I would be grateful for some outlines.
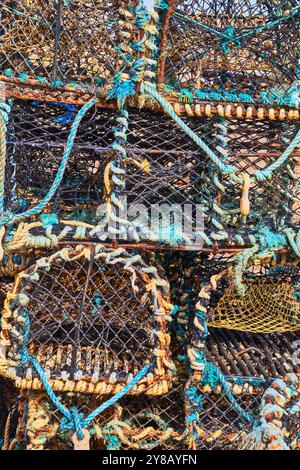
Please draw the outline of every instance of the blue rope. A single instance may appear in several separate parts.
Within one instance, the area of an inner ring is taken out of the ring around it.
[[[224,376],[217,366],[205,360],[205,365],[203,375],[203,380],[208,382],[209,384],[215,386],[218,382],[221,385],[226,395],[236,412],[243,417],[243,418],[251,423],[255,423],[257,421],[240,406],[232,393]]]

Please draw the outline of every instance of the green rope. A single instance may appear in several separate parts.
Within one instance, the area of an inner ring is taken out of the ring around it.
[[[229,39],[228,35],[221,32],[214,28],[208,26],[198,21],[181,14],[177,12],[175,12],[174,16],[176,16],[192,23],[201,28],[209,31],[217,35],[226,39]]]
[[[3,216],[4,210],[4,202],[5,190],[4,186],[5,182],[5,175],[6,157],[7,145],[6,138],[7,128],[8,116],[10,112],[10,105],[3,100],[0,104],[0,217]]]

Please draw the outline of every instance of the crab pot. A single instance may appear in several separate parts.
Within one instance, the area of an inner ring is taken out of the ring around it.
[[[129,110],[129,127],[127,139],[127,155],[123,162],[125,190],[115,185],[119,195],[126,198],[128,210],[127,216],[136,230],[135,237],[140,240],[145,239],[177,245],[184,244],[201,244],[211,245],[216,241],[221,243],[248,244],[251,237],[261,228],[261,219],[274,230],[287,226],[296,228],[299,223],[299,205],[300,197],[297,181],[299,166],[296,152],[292,152],[287,160],[272,173],[270,178],[259,178],[257,173],[265,170],[279,158],[296,136],[298,127],[297,123],[257,121],[239,121],[235,119],[183,117],[184,123],[201,138],[224,164],[235,167],[239,182],[222,171],[210,159],[174,121],[168,117],[144,110],[139,111]],[[243,210],[245,203],[249,203],[248,211]],[[246,179],[252,180],[248,187]]]
[[[206,1],[202,0],[170,0],[169,7],[160,12],[162,25],[160,30],[161,45],[158,75],[159,83],[179,93],[183,89],[189,89],[200,101],[229,102],[239,102],[247,104],[295,107],[299,105],[297,66],[299,55],[298,46],[299,42],[298,7],[296,1],[290,0],[279,5],[275,0],[265,3],[256,0],[250,3],[244,0],[239,0],[219,2],[215,0]]]
[[[24,352],[39,362],[44,374],[54,390],[73,391],[100,394],[118,393],[145,366],[150,367],[142,379],[130,390],[131,394],[159,395],[167,392],[170,385],[173,367],[170,357],[168,325],[172,306],[169,301],[168,282],[159,275],[156,267],[147,265],[139,254],[121,249],[113,250],[97,245],[87,247],[66,248],[48,257],[41,259],[29,268],[18,275],[12,291],[8,294],[3,315],[1,341],[6,351],[6,364],[3,368],[3,374],[14,379],[18,388],[43,389],[42,377],[30,361],[24,362]]]
[[[136,450],[140,449],[149,450],[153,449],[162,450],[172,448],[180,450],[187,448],[184,432],[185,428],[184,397],[183,387],[186,380],[182,377],[175,380],[172,388],[167,394],[157,397],[149,397],[142,395],[135,397],[125,397],[96,417],[87,428],[90,433],[90,449],[95,450]],[[59,428],[62,417],[61,412],[54,406],[44,392],[28,391],[23,390],[21,394],[29,412],[26,416],[24,412],[20,414],[26,424],[27,433],[22,436],[19,443],[20,448],[35,449],[42,444],[43,449],[60,450],[71,450],[73,446],[72,439],[73,431],[63,431]],[[72,393],[60,393],[59,398],[65,407],[76,406],[79,412],[86,416],[98,407],[102,402],[98,397]],[[43,429],[39,429],[34,423],[42,416]],[[46,439],[40,439],[41,433]]]
[[[298,332],[271,333],[251,333],[226,329],[210,327],[209,334],[206,345],[206,354],[209,361],[217,365],[221,371],[226,376],[230,376],[253,377],[267,380],[280,378],[290,373],[300,373],[300,368],[299,364],[295,357],[295,347],[298,343],[300,336]]]
[[[219,327],[256,333],[270,333],[294,331],[299,331],[300,327],[299,316],[299,265],[271,264],[250,266],[248,272],[244,273],[240,287],[243,293],[239,292],[239,288],[228,275],[224,282],[225,291],[220,299],[219,295],[220,291],[213,296],[210,312],[208,316],[208,326]]]
[[[37,79],[42,83],[46,82],[58,85],[77,82],[102,86],[112,83],[114,74],[122,64],[122,55],[116,51],[117,44],[123,53],[129,52],[130,48],[126,43],[132,41],[138,33],[132,11],[135,6],[135,1],[112,0],[108,2],[100,0],[72,0],[72,2],[39,0],[3,0],[1,7],[1,26],[0,71],[9,76],[19,76],[23,78]]]
[[[7,139],[8,143],[8,160],[6,168],[6,204],[15,212],[24,211],[38,204],[47,194],[57,175],[72,123],[77,113],[80,108],[72,105],[62,105],[37,102],[15,101],[10,116]],[[97,219],[97,208],[103,201],[103,179],[104,169],[111,158],[111,145],[113,140],[114,111],[102,108],[95,115],[92,109],[80,124],[62,180],[52,199],[44,209],[44,213],[55,213],[59,218],[93,222]]]

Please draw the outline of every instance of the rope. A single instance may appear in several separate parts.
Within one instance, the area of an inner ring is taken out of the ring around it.
[[[174,111],[168,102],[151,86],[142,83],[141,89],[150,95],[157,100],[169,115],[189,137],[202,149],[217,166],[223,174],[227,174],[231,176],[236,182],[242,183],[242,179],[235,176],[236,167],[224,164],[213,151],[206,145],[204,141],[191,130],[180,118]]]
[[[298,146],[300,142],[300,130],[299,130],[296,135],[295,137],[280,157],[273,163],[263,170],[257,170],[255,174],[255,176],[258,180],[262,180],[269,179],[272,177],[272,173],[280,167],[287,159],[290,155]]]
[[[9,212],[5,215],[4,215],[0,221],[0,227],[8,223],[26,218],[37,214],[41,212],[45,206],[49,203],[52,198],[57,190],[63,178],[64,174],[73,146],[80,123],[83,118],[90,108],[96,103],[96,99],[93,98],[81,108],[74,120],[67,141],[61,162],[59,167],[55,178],[47,194],[41,202],[34,207],[24,212],[17,214],[13,214]],[[0,197],[1,199],[1,192]]]
[[[226,396],[236,412],[247,421],[254,423],[255,419],[239,405],[239,404],[232,393],[225,377],[217,366],[208,361],[206,357],[205,347],[207,338],[209,334],[206,319],[211,297],[211,285],[208,283],[203,283],[202,287],[199,293],[199,300],[196,305],[196,310],[193,322],[194,330],[194,334],[191,335],[191,343],[188,351],[188,355],[192,369],[196,372],[200,372],[200,382],[204,385],[208,385],[214,389],[219,383],[224,391]],[[195,417],[191,416],[191,421],[195,421]],[[198,401],[200,405],[201,403],[200,397]]]

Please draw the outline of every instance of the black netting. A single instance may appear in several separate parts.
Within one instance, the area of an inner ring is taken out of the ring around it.
[[[126,148],[127,153],[118,164],[123,174],[122,179],[125,186],[120,188],[114,182],[111,166],[115,159],[115,153],[112,146],[115,141],[116,116],[113,110],[102,108],[89,112],[80,125],[62,181],[44,212],[55,212],[58,218],[76,220],[96,224],[103,216],[103,210],[98,207],[113,195],[125,202],[126,211],[121,214],[121,219],[128,219],[131,227],[135,227],[138,235],[134,238],[129,229],[127,236],[132,239],[162,241],[173,244],[203,242],[203,229],[206,236],[205,243],[224,242],[249,243],[249,237],[262,229],[262,220],[273,230],[277,231],[286,226],[296,227],[299,222],[299,191],[297,185],[298,163],[294,154],[272,174],[272,178],[258,179],[255,174],[273,164],[282,154],[295,136],[298,125],[279,122],[240,122],[222,119],[211,120],[186,118],[186,123],[229,165],[235,166],[239,177],[251,176],[252,182],[247,192],[251,211],[246,219],[241,213],[240,202],[244,194],[240,183],[221,173],[205,154],[170,118],[144,111],[130,110],[128,119],[129,125]],[[45,197],[57,174],[73,119],[78,111],[76,106],[17,101],[13,104],[8,133],[8,145],[9,159],[6,172],[6,206],[15,212],[23,211],[35,205]]]
[[[123,398],[114,406],[96,418],[91,427],[91,449],[113,449],[117,450],[138,449],[155,449],[159,450],[170,449],[186,449],[187,445],[185,437],[184,390],[184,382],[183,377],[175,382],[172,389],[166,394],[160,397],[149,398],[144,396]],[[66,404],[70,402],[74,403],[83,414],[87,415],[102,402],[94,399],[83,400],[81,395],[68,396],[65,394],[60,396],[62,402]],[[70,442],[71,434],[58,431],[55,436],[46,444],[46,448],[61,450],[71,448]],[[52,425],[60,422],[60,411],[51,406],[50,416]]]
[[[198,411],[198,418],[194,423],[189,425],[189,431],[194,441],[194,448],[200,450],[237,450],[241,442],[252,429],[252,424],[237,412],[224,392],[219,386],[217,390],[212,391],[209,387],[202,387],[197,384],[193,384],[196,388],[198,394],[202,395],[201,407]],[[243,382],[239,384],[235,384],[231,383],[230,387],[232,391],[237,404],[255,419],[259,417],[259,408],[263,392],[267,385],[255,386]],[[191,409],[188,404],[189,413]]]
[[[235,240],[239,234],[246,242],[250,234],[260,229],[262,220],[275,230],[285,225],[296,226],[299,220],[299,192],[296,184],[298,168],[297,161],[293,156],[268,179],[259,180],[255,177],[255,173],[266,168],[278,159],[296,134],[297,125],[280,123],[239,122],[232,120],[210,120],[186,118],[185,121],[219,156],[223,148],[223,160],[229,165],[235,166],[240,177],[247,175],[254,178],[249,190],[250,212],[246,222],[240,211],[240,201],[242,197],[242,190],[239,182],[234,182],[230,177],[220,173],[207,157],[177,125],[168,118],[143,112],[130,112],[127,150],[129,159],[124,161],[125,173],[124,179],[126,187],[122,194],[130,204],[142,205],[139,209],[142,214],[134,210],[134,216],[128,218],[134,222],[139,217],[141,227],[146,226],[142,238],[152,237],[176,244],[183,240],[189,242],[202,241],[201,234],[204,225],[208,237],[225,242]],[[152,224],[155,228],[151,233],[150,215]],[[186,238],[182,232],[185,227]]]

